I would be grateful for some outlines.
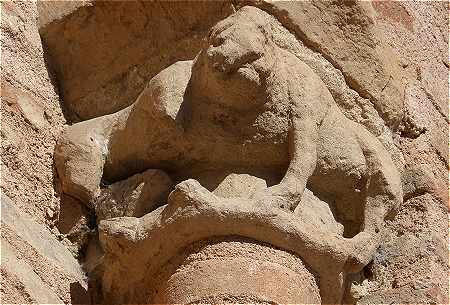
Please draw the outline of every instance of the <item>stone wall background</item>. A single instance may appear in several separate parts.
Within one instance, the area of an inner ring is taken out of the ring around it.
[[[53,149],[56,140],[65,122],[62,112],[58,92],[51,79],[38,30],[37,22],[38,14],[36,4],[31,2],[3,2],[1,8],[2,24],[1,48],[2,72],[1,78],[2,88],[2,126],[1,130],[2,142],[2,191],[7,195],[23,210],[34,217],[40,223],[50,225],[55,218],[59,203],[54,193],[52,164],[53,160]]]
[[[65,302],[70,301],[70,283],[82,282],[81,273],[67,271],[79,266],[60,248],[58,239],[68,243],[55,227],[60,215],[60,201],[57,182],[52,165],[54,144],[66,121],[73,122],[116,111],[131,103],[150,78],[163,68],[178,60],[193,58],[210,26],[246,3],[260,7],[276,16],[297,38],[329,71],[322,75],[340,75],[350,96],[343,97],[340,106],[347,105],[347,115],[365,125],[389,148],[402,174],[405,198],[397,218],[388,225],[388,233],[372,264],[349,286],[348,301],[363,303],[448,303],[448,67],[448,2],[391,2],[379,1],[339,5],[334,2],[275,2],[247,1],[199,2],[195,8],[189,3],[111,2],[71,1],[19,2],[1,2],[2,117],[1,192],[11,199],[8,204],[18,211],[14,217],[30,219],[46,245],[66,256],[62,263],[43,251],[34,241],[37,237],[22,232],[4,217],[6,209],[2,206],[2,244],[9,248],[2,248],[2,298],[26,303],[51,301],[54,296]],[[42,267],[51,264],[63,266],[52,271],[58,275],[56,282],[47,282]],[[26,282],[19,270],[31,270],[38,276]],[[22,269],[7,268],[11,264],[25,264]],[[30,248],[42,254],[34,255]]]
[[[393,50],[404,68],[402,77],[407,81],[403,92],[404,102],[404,129],[401,133],[400,145],[405,161],[405,170],[403,177],[405,196],[403,205],[397,217],[389,226],[390,234],[374,261],[372,275],[380,285],[371,288],[374,292],[363,298],[361,302],[378,303],[393,300],[410,303],[448,303],[448,198],[448,69],[449,65],[448,42],[448,2],[380,2],[372,4],[376,12],[376,27]]]
[[[65,122],[57,89],[54,84],[41,41],[37,22],[38,14],[36,2],[3,2],[1,4],[1,194],[1,277],[1,295],[2,303],[70,303],[76,288],[86,289],[85,276],[73,255],[61,241],[58,231],[53,227],[58,220],[59,199],[55,191],[55,180],[53,168],[53,153],[55,142]]]

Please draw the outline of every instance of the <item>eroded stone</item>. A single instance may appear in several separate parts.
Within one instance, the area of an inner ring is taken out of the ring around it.
[[[236,237],[211,239],[197,242],[185,248],[182,252],[171,259],[160,271],[158,275],[148,286],[153,287],[154,294],[149,297],[148,303],[243,303],[252,302],[260,304],[283,303],[314,304],[321,303],[317,281],[298,256],[253,240]]]
[[[127,216],[140,217],[152,211],[158,207],[166,203],[167,197],[173,186],[172,181],[168,175],[162,171],[158,170],[147,170],[141,174],[137,174],[125,180],[120,181],[110,185],[103,189],[101,194],[95,204],[95,210],[97,222],[109,218]]]
[[[322,302],[340,303],[344,292],[343,279],[347,274],[359,272],[372,258],[379,243],[385,219],[394,216],[403,199],[400,175],[389,154],[377,138],[362,126],[348,119],[340,110],[326,84],[306,63],[272,37],[281,31],[286,36],[290,35],[275,18],[255,7],[244,7],[212,28],[205,44],[193,61],[180,62],[164,70],[151,80],[134,104],[116,113],[76,124],[68,128],[58,144],[57,166],[67,190],[91,203],[99,191],[100,177],[116,178],[148,168],[160,168],[172,172],[180,181],[190,177],[201,179],[219,179],[234,169],[269,180],[277,180],[276,184],[266,188],[264,184],[243,185],[242,180],[256,179],[249,176],[227,176],[215,190],[225,198],[220,198],[192,179],[181,182],[169,196],[167,204],[140,218],[120,217],[100,222],[100,241],[105,252],[102,286],[106,302],[146,302],[145,290],[141,286],[145,279],[183,247],[198,240],[217,235],[240,235],[269,243],[299,255],[319,276]],[[120,270],[131,268],[133,264],[133,275],[124,279]],[[305,192],[307,186],[328,204]],[[114,253],[119,249],[125,252],[119,260]],[[134,257],[140,257],[140,264],[131,263]],[[150,251],[148,244],[156,248]],[[294,213],[300,202],[301,208]]]
[[[87,290],[87,284],[86,279],[81,267],[70,251],[51,234],[47,229],[19,211],[12,201],[2,193],[1,197],[2,223],[2,264],[2,276],[5,276],[5,280],[2,284],[2,302],[16,303],[21,301],[26,302],[46,303],[71,302],[70,283],[77,282]],[[12,294],[3,295],[3,291],[8,291]]]

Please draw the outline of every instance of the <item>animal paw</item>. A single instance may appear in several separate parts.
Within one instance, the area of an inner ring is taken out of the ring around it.
[[[368,265],[373,258],[377,249],[379,245],[379,240],[378,235],[373,234],[365,232],[360,232],[354,237],[349,240],[351,244],[349,251],[350,252],[345,266],[346,271],[350,273],[356,273],[362,270],[366,266]]]
[[[298,196],[295,196],[286,186],[278,184],[258,192],[252,197],[252,199],[263,204],[271,206],[288,211],[293,211],[298,202]]]
[[[193,179],[188,179],[176,185],[174,190],[169,194],[168,199],[168,205],[188,205],[193,203],[206,202],[216,200],[217,197],[215,195],[205,188],[197,181]]]

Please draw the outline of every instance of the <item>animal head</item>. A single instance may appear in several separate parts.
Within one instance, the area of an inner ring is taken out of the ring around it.
[[[275,63],[276,46],[270,39],[271,16],[256,7],[244,7],[234,14],[215,25],[211,30],[206,40],[205,45],[197,56],[192,71],[192,84],[197,97],[211,100],[223,106],[241,110],[254,108],[265,103],[267,96],[266,79]]]

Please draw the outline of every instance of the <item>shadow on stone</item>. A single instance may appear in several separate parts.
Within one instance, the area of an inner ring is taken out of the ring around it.
[[[71,304],[92,304],[89,295],[88,291],[78,282],[72,282],[70,285],[70,290]]]

